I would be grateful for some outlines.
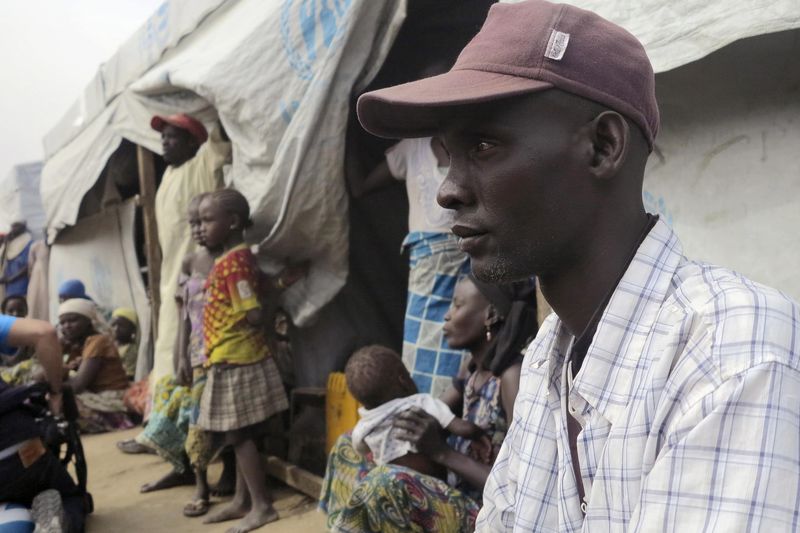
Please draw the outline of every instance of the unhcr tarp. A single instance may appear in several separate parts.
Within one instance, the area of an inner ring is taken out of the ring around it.
[[[405,2],[387,0],[319,0],[298,2],[279,0],[240,0],[221,3],[141,76],[134,75],[126,87],[76,132],[55,131],[49,136],[52,155],[45,165],[42,190],[51,234],[75,222],[81,198],[97,179],[106,161],[123,137],[160,153],[159,136],[148,127],[151,114],[185,110],[212,120],[215,116],[208,106],[215,109],[234,144],[233,163],[225,179],[248,196],[256,221],[253,237],[272,258],[312,259],[311,275],[288,294],[286,305],[297,323],[302,324],[337,293],[347,277],[347,199],[342,176],[345,131],[349,96],[379,68],[405,13]],[[195,2],[169,2],[171,11],[194,10]],[[136,42],[128,42],[113,61],[119,61]]]

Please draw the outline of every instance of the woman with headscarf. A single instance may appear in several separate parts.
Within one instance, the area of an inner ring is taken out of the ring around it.
[[[354,449],[350,435],[343,435],[330,453],[320,506],[328,515],[328,528],[336,532],[373,531],[377,526],[382,531],[472,531],[480,505],[483,487],[508,429],[518,388],[523,350],[534,337],[537,330],[534,285],[532,281],[503,286],[491,286],[468,276],[457,282],[451,307],[445,317],[444,333],[451,348],[469,350],[472,356],[469,368],[441,398],[455,412],[484,430],[493,446],[488,454],[472,448],[470,439],[451,438],[449,442],[437,420],[420,409],[407,410],[395,420],[394,427],[404,431],[404,438],[419,452],[448,470],[447,481],[392,464],[377,466]]]
[[[96,433],[129,428],[134,426],[127,415],[123,400],[124,393],[128,386],[128,379],[113,340],[109,335],[98,333],[97,327],[98,321],[95,305],[92,301],[78,298],[64,301],[59,307],[59,323],[62,336],[62,342],[67,358],[67,367],[71,371],[66,383],[75,393],[80,417],[78,421],[82,431],[86,433]]]

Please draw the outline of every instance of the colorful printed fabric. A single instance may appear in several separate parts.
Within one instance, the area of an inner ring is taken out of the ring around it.
[[[330,531],[343,533],[384,532],[454,533],[472,531],[479,508],[475,502],[460,491],[449,486],[442,480],[421,474],[411,469],[394,465],[375,466],[368,458],[361,455],[354,449],[349,435],[345,434],[336,443],[330,454],[319,507],[328,514],[327,524]]]
[[[153,405],[148,422],[143,432],[136,437],[136,442],[152,448],[178,472],[184,472],[186,468],[184,451],[192,408],[191,401],[192,391],[190,387],[178,385],[172,376],[165,376],[156,383],[153,399]]]
[[[135,426],[128,416],[123,402],[124,390],[107,390],[100,392],[91,392],[87,391],[76,395],[75,397],[79,415],[78,424],[82,433],[100,433],[128,429]]]
[[[201,398],[207,382],[207,370],[200,366],[193,369],[193,384],[190,394],[191,409],[189,415],[189,421],[184,449],[188,456],[189,462],[195,469],[205,470],[221,448],[221,442],[214,435],[197,425],[200,411]]]
[[[450,306],[457,280],[470,271],[467,257],[458,247],[456,236],[446,233],[413,232],[408,235],[403,244],[410,251],[410,267],[408,287],[408,298],[404,326],[403,361],[421,393],[429,393],[438,398],[446,390],[460,370],[469,360],[469,352],[450,349],[442,333],[444,317]]]
[[[260,307],[258,296],[260,272],[253,254],[245,244],[234,248],[216,261],[206,283],[206,304],[204,310],[203,330],[205,342],[205,348],[208,358],[207,365],[220,363],[239,364],[252,364],[269,355],[266,338],[262,330],[249,324],[246,317],[247,312]]]
[[[508,423],[501,399],[501,378],[491,375],[478,390],[475,386],[480,373],[474,371],[466,381],[463,396],[463,417],[484,429],[492,444],[492,453],[489,459],[485,464],[492,465],[499,452],[508,429]],[[480,462],[480,457],[472,452],[471,440],[453,435],[450,440],[452,446],[455,450]],[[478,501],[482,499],[482,491],[475,491],[463,479],[451,472],[448,478],[450,484],[460,489]]]
[[[207,380],[205,368],[194,368],[192,387],[178,386],[173,378],[168,376],[161,379],[156,385],[153,407],[148,423],[143,432],[136,437],[137,442],[152,448],[178,472],[186,471],[185,455],[189,456],[189,464],[202,469],[206,468],[216,453],[213,439],[203,430],[196,426],[201,397]]]
[[[25,385],[31,383],[35,374],[43,368],[39,365],[37,359],[31,358],[16,364],[16,365],[0,370],[0,378],[8,384],[15,386]]]

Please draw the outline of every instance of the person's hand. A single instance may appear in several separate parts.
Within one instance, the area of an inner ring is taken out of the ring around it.
[[[397,436],[415,446],[418,452],[423,454],[436,462],[440,461],[442,456],[448,449],[443,429],[436,419],[418,407],[413,407],[397,416],[393,427],[400,429]]]
[[[310,261],[305,261],[303,262],[289,265],[280,272],[276,281],[276,286],[281,289],[289,287],[307,275],[310,265]]]
[[[63,399],[63,395],[61,391],[57,393],[48,393],[48,399],[49,407],[52,414],[57,416],[62,413]]]
[[[484,464],[491,464],[492,460],[492,453],[493,447],[490,438],[483,431],[482,434],[474,436],[470,445],[470,455],[476,460]]]

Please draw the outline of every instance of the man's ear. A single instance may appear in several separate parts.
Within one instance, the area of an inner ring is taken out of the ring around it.
[[[589,170],[595,177],[604,180],[612,178],[617,174],[625,162],[628,153],[630,141],[630,128],[625,118],[615,111],[605,111],[596,116],[589,125],[589,132],[592,144],[592,155]]]

